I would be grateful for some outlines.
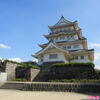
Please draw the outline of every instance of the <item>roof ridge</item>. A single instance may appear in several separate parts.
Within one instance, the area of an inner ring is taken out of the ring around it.
[[[64,16],[61,16],[60,20],[53,26],[56,26],[62,24],[67,24],[72,22],[64,18]]]

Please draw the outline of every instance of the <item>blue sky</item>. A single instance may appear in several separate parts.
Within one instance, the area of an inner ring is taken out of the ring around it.
[[[53,25],[58,21],[62,14],[67,20],[73,21],[78,20],[79,25],[82,29],[83,34],[88,40],[89,47],[95,49],[95,62],[96,66],[99,66],[100,64],[100,18],[100,0],[0,0],[0,57],[6,59],[20,59],[23,61],[32,60],[31,54],[33,54],[39,50],[41,50],[40,49],[37,44],[39,44],[47,42],[47,41],[43,36],[43,34],[48,34],[48,25]]]

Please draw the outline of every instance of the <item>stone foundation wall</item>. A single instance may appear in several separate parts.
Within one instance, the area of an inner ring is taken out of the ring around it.
[[[95,79],[99,78],[97,77],[97,73],[95,71],[93,67],[82,66],[78,67],[80,66],[76,66],[70,67],[72,66],[66,67],[61,67],[63,66],[59,67],[51,67],[50,69],[50,73],[49,71],[48,77],[50,80],[61,79]]]
[[[33,81],[41,81],[42,82],[43,81],[48,82],[50,80],[55,80],[59,79],[57,80],[64,79],[99,79],[98,75],[97,74],[94,69],[95,68],[90,67],[86,67],[86,66],[79,67],[75,66],[74,68],[74,66],[72,67],[68,66],[70,67],[61,67],[63,66],[59,67],[52,67],[48,66],[50,67],[41,67],[40,73],[38,74],[36,79]]]
[[[18,67],[17,69],[16,67],[16,78],[26,79],[28,81],[33,81],[35,77],[39,74],[40,70],[39,69],[29,68]]]

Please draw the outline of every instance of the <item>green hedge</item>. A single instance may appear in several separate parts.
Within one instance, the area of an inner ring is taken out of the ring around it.
[[[19,81],[23,82],[28,81],[26,79],[22,78],[18,78],[11,80],[14,81]]]
[[[35,65],[27,64],[22,63],[18,66],[16,67],[25,68],[29,68],[40,69],[40,67]]]
[[[6,60],[4,61],[5,63],[9,62],[15,64],[19,64],[20,66],[21,63],[14,61],[10,60]]]
[[[81,66],[92,67],[96,66],[92,63],[55,63],[57,64],[53,64],[52,67],[76,67]]]
[[[78,80],[80,79],[58,79],[54,80],[49,80],[49,82],[60,82],[73,83],[100,83],[100,79],[98,80],[92,80],[82,79]]]
[[[29,68],[40,69],[40,67],[36,65],[29,64],[21,63],[9,60],[5,60],[5,63],[9,62],[15,64],[19,65],[17,67]]]

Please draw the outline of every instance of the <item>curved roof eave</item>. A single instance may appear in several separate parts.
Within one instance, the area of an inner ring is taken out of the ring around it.
[[[35,57],[41,54],[47,50],[50,46],[53,47],[54,47],[59,50],[66,53],[70,53],[69,52],[65,50],[60,48],[53,43],[51,41],[45,48],[41,50],[33,56]]]

